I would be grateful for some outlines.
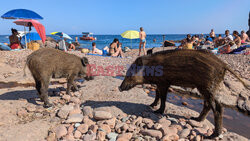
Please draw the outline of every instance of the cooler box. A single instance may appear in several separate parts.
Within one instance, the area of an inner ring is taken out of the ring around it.
[[[41,46],[37,43],[33,42],[29,43],[28,44],[28,49],[34,50],[38,50],[40,47]]]

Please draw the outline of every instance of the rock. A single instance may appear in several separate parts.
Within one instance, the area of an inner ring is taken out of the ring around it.
[[[171,135],[167,135],[162,138],[162,141],[178,141],[179,140],[179,136],[177,134],[173,134]]]
[[[69,141],[75,141],[74,135],[71,133],[72,134],[67,134],[65,138],[63,138],[64,140]]]
[[[76,128],[80,126],[82,124],[78,123],[77,123],[73,126]]]
[[[68,128],[67,134],[72,134],[74,130],[74,126],[72,125],[71,124]]]
[[[70,102],[72,102],[76,104],[80,104],[81,103],[80,99],[75,97],[71,97],[70,100]]]
[[[60,118],[66,119],[70,111],[74,109],[75,108],[71,105],[64,105],[59,111],[57,114]]]
[[[84,106],[82,110],[83,111],[83,115],[86,116],[91,117],[89,118],[93,118],[93,109],[89,106]]]
[[[112,119],[108,120],[107,119],[104,123],[110,126],[110,128],[114,128],[116,123],[116,118],[114,116]]]
[[[197,135],[194,140],[197,141],[201,141],[201,136],[199,135]]]
[[[185,124],[187,125],[183,126],[189,129],[192,129],[192,126],[190,124]]]
[[[118,135],[117,141],[128,141],[132,138],[133,134],[134,133],[126,133]]]
[[[97,140],[100,141],[104,141],[105,139],[106,133],[103,131],[98,131],[97,134]]]
[[[78,139],[81,137],[81,132],[77,130],[76,130],[74,134],[74,136],[77,140]]]
[[[190,133],[190,129],[186,128],[187,129],[182,130],[179,136],[181,138],[186,138]]]
[[[35,112],[36,111],[36,107],[33,105],[28,105],[26,108],[27,111],[30,112]]]
[[[63,95],[62,98],[63,99],[67,102],[69,102],[71,97],[68,95]]]
[[[47,141],[55,141],[56,139],[56,134],[51,132],[50,132],[47,138]]]
[[[81,110],[79,106],[80,105],[75,105],[73,111],[72,109],[69,113],[69,115],[76,114],[81,114]]]
[[[95,133],[96,133],[98,129],[98,126],[96,125],[91,125],[89,128],[89,130],[92,130],[94,134]]]
[[[195,131],[199,134],[203,134],[203,135],[207,134],[207,129],[203,128],[194,128],[194,132]]]
[[[137,125],[137,126],[141,123],[142,123],[143,118],[139,116],[137,119],[132,122],[133,125]]]
[[[107,133],[105,134],[109,134],[111,131],[110,127],[106,124],[103,124],[98,127],[102,129]]]
[[[175,128],[179,131],[182,131],[182,126],[178,124],[172,124],[174,125],[170,125],[170,127]]]
[[[29,114],[28,113],[25,109],[21,108],[23,109],[18,109],[17,112],[17,116],[21,117],[25,117]]]
[[[99,120],[107,120],[112,118],[112,114],[108,112],[104,111],[95,111],[94,114],[94,119]]]
[[[162,126],[162,125],[158,123],[157,123],[153,125],[154,129],[158,130],[163,127]]]
[[[107,135],[107,139],[108,137],[109,141],[116,141],[116,139],[118,135],[117,133],[112,132],[108,134]]]
[[[83,134],[87,133],[88,129],[89,128],[87,124],[81,124],[78,128],[77,126],[77,130],[81,132]]]
[[[87,134],[83,137],[83,141],[92,141],[96,139],[96,134],[92,132],[91,132]]]
[[[167,127],[171,125],[171,121],[167,120],[166,117],[164,117],[160,119],[159,118],[158,123],[160,123],[163,127]]]
[[[65,126],[61,125],[60,124],[57,128],[56,126],[55,132],[57,140],[58,139],[59,139],[67,134],[67,130]]]
[[[141,130],[140,133],[145,136],[149,135],[148,136],[156,137],[158,140],[162,138],[162,132],[157,130]]]
[[[90,128],[91,125],[95,125],[95,121],[94,123],[90,118],[89,120],[88,116],[84,116],[83,119],[83,123],[87,124]]]
[[[115,131],[118,133],[121,133],[121,127],[126,123],[117,123],[115,127]]]
[[[129,129],[129,126],[126,124],[124,124],[121,128],[122,131],[125,132]]]
[[[172,135],[177,134],[178,131],[177,128],[173,127],[163,127],[160,129],[164,136],[168,135]]]
[[[81,114],[73,114],[71,115],[70,115],[66,121],[66,123],[72,123],[81,122],[83,119],[83,115]]]
[[[189,104],[186,102],[182,102],[182,105],[187,106]]]
[[[189,120],[188,122],[191,126],[196,127],[202,127],[202,123],[200,122],[198,122],[194,120]]]

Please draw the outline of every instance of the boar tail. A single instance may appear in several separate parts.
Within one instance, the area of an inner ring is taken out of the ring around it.
[[[250,90],[248,83],[247,85],[246,82],[243,81],[242,78],[231,69],[227,66],[226,69],[227,70],[232,74],[243,84],[246,89]]]

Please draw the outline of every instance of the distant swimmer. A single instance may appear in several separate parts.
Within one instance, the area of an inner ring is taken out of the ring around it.
[[[137,56],[140,56],[141,50],[141,45],[143,45],[143,51],[145,56],[146,54],[146,48],[145,50],[146,42],[146,33],[144,31],[143,27],[140,27],[139,38],[140,38],[139,51],[139,55]]]

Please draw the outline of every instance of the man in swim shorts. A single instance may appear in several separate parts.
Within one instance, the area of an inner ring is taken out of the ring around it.
[[[141,50],[141,45],[143,45],[144,56],[145,54],[146,56],[145,44],[146,46],[146,33],[144,31],[143,27],[140,27],[139,38],[140,38],[139,51],[139,55],[137,56],[140,56]]]

